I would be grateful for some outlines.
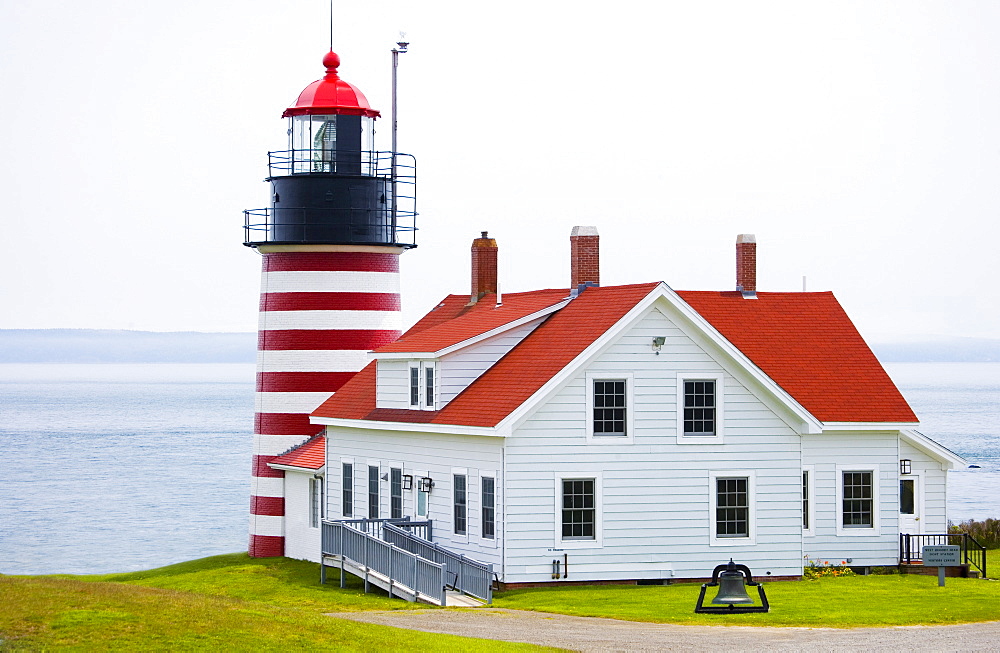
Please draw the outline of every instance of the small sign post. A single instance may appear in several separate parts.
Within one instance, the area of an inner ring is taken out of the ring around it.
[[[956,545],[931,545],[923,547],[922,554],[923,566],[938,566],[938,583],[939,587],[945,587],[945,572],[947,566],[956,566],[960,565],[961,546]]]

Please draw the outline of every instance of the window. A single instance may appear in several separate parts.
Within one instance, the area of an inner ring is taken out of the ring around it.
[[[379,519],[379,467],[376,465],[368,465],[368,519]]]
[[[716,435],[715,386],[715,380],[684,381],[684,436],[712,436]]]
[[[467,535],[467,477],[463,474],[453,474],[454,504],[453,521],[454,529],[454,533],[460,535]]]
[[[562,540],[594,540],[596,532],[596,522],[595,479],[591,478],[581,479],[562,479]]]
[[[310,479],[310,526],[314,528],[318,528],[323,517],[323,479],[314,477]]]
[[[485,539],[495,539],[495,478],[483,476],[481,480],[481,485],[482,495],[481,499],[482,513],[482,537]]]
[[[815,510],[815,469],[813,465],[804,465],[802,468],[802,522],[803,536],[814,536],[816,519]]]
[[[880,477],[878,465],[867,468],[850,467],[845,465],[837,465],[837,497],[838,515],[836,524],[838,536],[870,536],[880,529],[879,502],[879,490],[878,481]]]
[[[409,405],[411,409],[436,410],[437,394],[436,362],[432,361],[411,361],[409,368]]]
[[[709,489],[712,497],[711,530],[711,546],[736,546],[754,544],[756,536],[754,495],[755,473],[750,471],[709,472]]]
[[[410,407],[418,407],[420,403],[420,370],[419,365],[414,365],[409,368],[410,376]]]
[[[803,530],[810,530],[810,514],[809,491],[809,471],[802,471],[802,515],[803,521],[802,526]]]
[[[724,377],[721,373],[696,375],[680,373],[677,377],[677,423],[678,443],[721,443],[723,433],[722,420]]]
[[[345,462],[342,465],[342,516],[346,518],[352,517],[353,513],[353,463]]]
[[[874,527],[873,514],[873,495],[872,472],[868,471],[843,471],[842,522],[844,528],[870,528]]]
[[[589,442],[601,444],[613,444],[629,443],[633,442],[632,389],[632,373],[622,373],[613,375],[588,373],[586,389],[586,434]]]
[[[916,506],[915,495],[915,479],[900,479],[900,513],[906,515],[914,515]]]
[[[716,478],[716,485],[717,498],[716,503],[716,536],[720,538],[743,538],[749,536],[748,478]]]
[[[626,435],[625,425],[626,409],[625,397],[626,385],[625,380],[593,380],[594,401],[593,414],[593,435]]]
[[[402,468],[390,468],[390,517],[394,519],[400,519],[403,515],[402,473]]]
[[[422,488],[422,484],[417,483],[417,489],[416,512],[417,517],[424,518],[428,517],[428,497],[429,493],[424,489]]]

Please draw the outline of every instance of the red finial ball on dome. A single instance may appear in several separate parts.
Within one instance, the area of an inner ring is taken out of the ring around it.
[[[323,59],[323,64],[327,69],[328,72],[336,72],[337,68],[340,66],[341,62],[339,55],[331,50],[331,51],[326,54]]]

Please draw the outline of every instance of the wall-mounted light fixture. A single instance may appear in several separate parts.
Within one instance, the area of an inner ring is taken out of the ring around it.
[[[380,478],[381,478],[382,481],[388,481],[389,479],[389,474],[387,473],[383,473]]]
[[[655,353],[659,355],[661,349],[665,343],[665,336],[656,336],[652,338],[652,348]]]
[[[408,474],[402,476],[402,480],[403,490],[412,490],[413,486],[413,476]]]
[[[911,473],[911,459],[900,459],[900,474],[906,475]]]
[[[434,485],[433,480],[429,477],[420,477],[418,484],[418,490],[421,492],[430,492]]]

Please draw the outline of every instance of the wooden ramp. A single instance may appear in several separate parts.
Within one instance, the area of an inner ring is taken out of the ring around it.
[[[434,597],[423,594],[397,581],[392,581],[388,577],[349,558],[345,558],[341,562],[341,556],[331,555],[324,555],[323,564],[328,567],[341,569],[364,580],[367,584],[377,586],[393,596],[412,602],[421,602],[433,605],[442,605],[441,601]],[[446,590],[444,603],[445,607],[482,607],[485,602],[457,591]]]

